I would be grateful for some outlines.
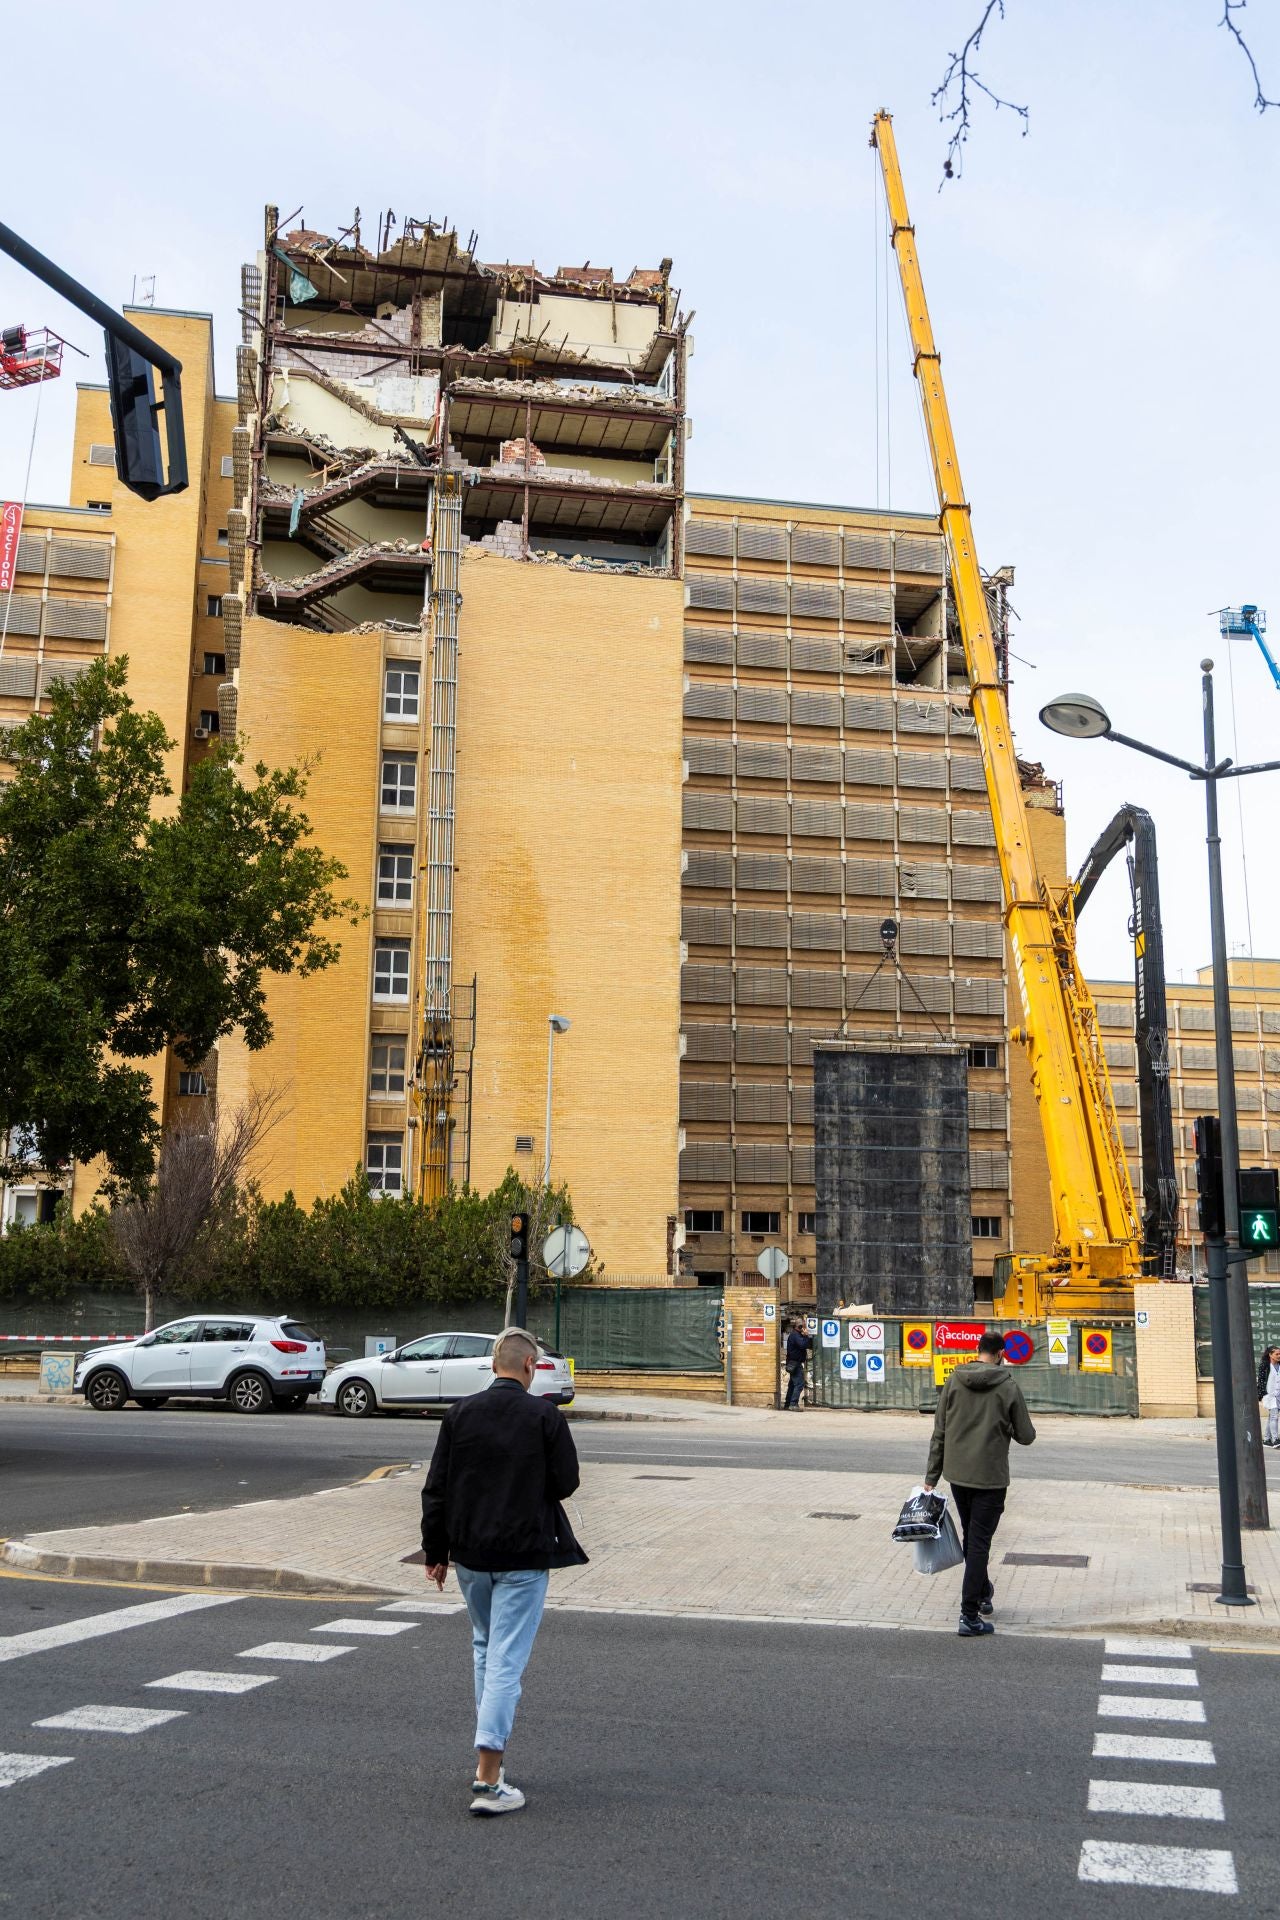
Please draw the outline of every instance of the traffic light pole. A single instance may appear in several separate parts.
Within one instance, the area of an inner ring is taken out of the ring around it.
[[[1222,1559],[1219,1603],[1232,1606],[1250,1606],[1242,1554],[1236,1427],[1234,1416],[1233,1365],[1228,1291],[1230,1266],[1226,1235],[1216,1231],[1205,1238],[1210,1308]]]
[[[1269,1529],[1267,1485],[1254,1381],[1255,1372],[1247,1268],[1243,1259],[1229,1259],[1230,1243],[1239,1241],[1238,1136],[1218,806],[1218,782],[1228,769],[1219,766],[1216,754],[1212,661],[1201,661],[1204,728],[1204,764],[1216,1069],[1224,1176],[1225,1236],[1205,1240],[1212,1314],[1225,1314],[1224,1339],[1213,1332],[1215,1415],[1218,1430],[1220,1486],[1226,1491],[1221,1447],[1224,1415],[1233,1425],[1231,1489],[1239,1491],[1239,1505],[1232,1508],[1239,1560],[1239,1524],[1252,1531]],[[1228,1546],[1224,1505],[1223,1542],[1225,1584]],[[1234,777],[1253,769],[1230,769]],[[1215,1279],[1215,1258],[1221,1270]],[[1220,1377],[1220,1359],[1227,1369]]]
[[[514,1309],[514,1324],[522,1328],[527,1327],[529,1262],[527,1258],[517,1258],[515,1265],[516,1271],[515,1304]]]

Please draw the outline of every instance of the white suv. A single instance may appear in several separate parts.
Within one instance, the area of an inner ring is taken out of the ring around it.
[[[325,1376],[325,1348],[318,1333],[292,1318],[262,1318],[250,1314],[190,1317],[167,1324],[135,1339],[88,1352],[77,1364],[74,1386],[97,1411],[119,1410],[130,1398],[146,1409],[162,1406],[169,1398],[226,1399],[240,1413],[260,1413],[275,1405],[296,1406],[321,1387]]]

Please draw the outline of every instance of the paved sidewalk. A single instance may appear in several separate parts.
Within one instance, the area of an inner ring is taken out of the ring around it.
[[[916,1575],[910,1550],[889,1537],[907,1488],[899,1476],[874,1473],[587,1463],[573,1518],[592,1563],[553,1575],[551,1606],[682,1615],[945,1629],[955,1622],[959,1575]],[[1246,1535],[1247,1570],[1261,1605],[1226,1611],[1190,1586],[1214,1581],[1218,1566],[1216,1495],[1203,1489],[1052,1482],[1025,1477],[1016,1480],[993,1560],[1000,1626],[1028,1630],[1087,1630],[1113,1626],[1280,1643],[1280,1533]],[[418,1548],[420,1468],[386,1478],[302,1497],[115,1526],[43,1533],[5,1544],[1,1557],[11,1565],[188,1584],[349,1588],[423,1594],[422,1570],[405,1559]],[[1089,1556],[1087,1568],[1003,1564],[1008,1554]]]

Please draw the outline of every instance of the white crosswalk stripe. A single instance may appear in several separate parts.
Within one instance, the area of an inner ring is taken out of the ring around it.
[[[1134,1684],[1192,1689],[1199,1688],[1198,1676],[1193,1669],[1136,1665],[1104,1664],[1100,1673],[1103,1684]]]
[[[325,1643],[307,1643],[280,1641],[271,1641],[242,1651],[234,1657],[282,1661],[305,1662],[324,1662],[354,1651],[354,1647]]]
[[[1154,1637],[1115,1635],[1105,1637],[1104,1652],[1108,1657],[1135,1658],[1147,1657],[1166,1660],[1191,1660],[1193,1656],[1190,1642]]]
[[[0,1788],[6,1788],[53,1768],[58,1768],[72,1763],[72,1756],[39,1756],[10,1753],[0,1753]]]
[[[1089,1783],[1088,1811],[1142,1816],[1225,1821],[1225,1812],[1222,1793],[1217,1789],[1131,1781],[1093,1780]]]
[[[1164,1738],[1153,1736],[1096,1732],[1094,1738],[1093,1757],[1214,1766],[1216,1762],[1212,1742],[1204,1740]]]
[[[1099,1717],[1204,1724],[1206,1717],[1202,1701],[1152,1696],[1102,1694],[1099,1699],[1098,1710]]]
[[[415,1620],[394,1621],[363,1618],[342,1618],[312,1627],[310,1631],[314,1633],[337,1633],[368,1636],[392,1636],[411,1630],[419,1623]]]
[[[272,1683],[278,1676],[249,1673],[222,1672],[207,1670],[186,1670],[146,1683],[149,1688],[224,1694],[241,1694]]]
[[[33,1726],[43,1729],[101,1732],[133,1735],[185,1716],[185,1710],[151,1710],[101,1705],[88,1705],[68,1712],[35,1721]]]
[[[1238,1888],[1232,1852],[1224,1850],[1135,1845],[1089,1840],[1084,1841],[1079,1866],[1080,1881],[1137,1885],[1224,1894],[1237,1894]]]
[[[149,1602],[15,1635],[0,1638],[0,1663],[64,1647],[213,1607],[239,1603],[240,1595],[179,1594],[164,1600]]]
[[[403,1614],[411,1614],[424,1616],[451,1615],[465,1611],[464,1603],[457,1602],[442,1602],[406,1599],[392,1602],[377,1609],[378,1613]]]

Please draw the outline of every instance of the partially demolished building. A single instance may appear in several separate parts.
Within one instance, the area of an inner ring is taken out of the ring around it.
[[[359,1154],[381,1191],[439,1192],[449,1180],[498,1181],[509,1164],[534,1179],[545,1167],[543,1057],[551,1012],[572,1019],[575,1039],[562,1050],[558,1147],[576,1168],[582,1143],[603,1177],[575,1171],[575,1203],[624,1268],[664,1271],[675,1212],[684,332],[668,263],[618,279],[608,269],[485,265],[451,227],[384,220],[372,245],[354,228],[335,238],[301,227],[283,233],[268,208],[263,253],[243,274],[226,624],[222,727],[271,760],[322,754],[311,806],[318,840],[343,858],[371,918],[365,933],[345,937],[343,966],[295,998],[288,982],[277,991],[279,1042],[261,1059],[224,1047],[220,1083],[230,1093],[283,1076],[293,1083],[289,1146],[277,1156],[279,1186],[339,1186]]]

